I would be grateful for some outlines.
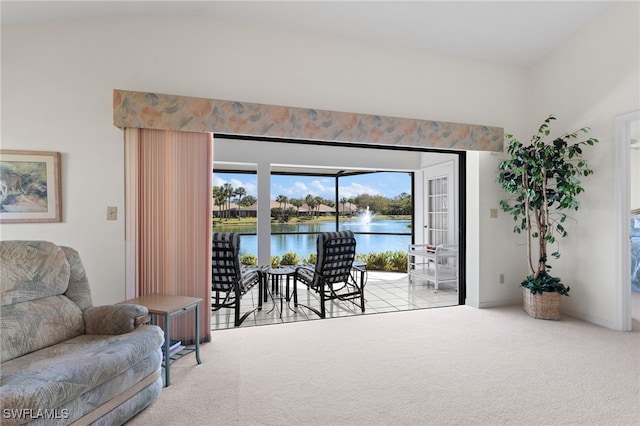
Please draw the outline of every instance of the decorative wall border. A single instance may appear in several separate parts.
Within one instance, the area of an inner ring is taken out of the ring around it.
[[[195,98],[173,95],[128,91],[115,89],[113,93],[114,125],[120,128],[140,128],[200,132],[211,132],[240,135],[295,139],[415,147],[420,147],[459,150],[494,151],[501,152],[503,148],[503,128],[475,125],[360,114],[232,101]]]

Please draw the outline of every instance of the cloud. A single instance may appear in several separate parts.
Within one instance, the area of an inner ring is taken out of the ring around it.
[[[366,186],[356,182],[352,182],[347,186],[339,186],[339,198],[349,198],[364,194],[375,195],[381,195],[380,191],[368,186]]]
[[[243,185],[246,190],[246,195],[250,195],[256,197],[257,197],[257,186],[253,183],[244,183]]]
[[[298,181],[294,183],[294,188],[301,193],[304,193],[308,191],[308,189],[306,185],[302,182],[298,182]]]
[[[322,184],[322,182],[318,180],[313,180],[311,183],[311,187],[320,195],[326,192],[328,192],[328,190],[326,186]]]
[[[218,174],[214,174],[213,177],[213,186],[221,186],[228,182],[227,181],[221,178],[220,178]]]
[[[222,186],[227,183],[231,184],[234,189],[241,187],[244,187],[246,191],[246,195],[257,197],[257,186],[255,182],[255,176],[249,180],[244,181],[235,176],[230,176],[228,180],[223,178],[224,174],[214,173],[213,176],[213,186]]]
[[[271,191],[271,197],[273,200],[280,195],[283,195],[289,198],[297,198],[297,191],[295,191],[293,187],[284,186],[280,184],[272,184]]]
[[[271,198],[274,199],[279,195],[284,195],[291,199],[292,198],[304,199],[307,195],[318,196],[325,198],[333,198],[334,190],[331,179],[316,179],[307,181],[287,179],[287,177],[279,177],[275,179],[272,179]]]

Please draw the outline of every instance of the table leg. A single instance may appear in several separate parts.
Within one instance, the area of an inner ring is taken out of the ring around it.
[[[165,387],[168,387],[170,384],[170,362],[171,364],[170,355],[170,340],[169,336],[170,326],[169,327],[170,321],[168,315],[164,315],[165,327],[165,351],[164,356],[165,360]]]
[[[199,303],[196,303],[195,311],[195,353],[196,359],[198,364],[201,364],[200,354],[199,349],[200,349],[199,336],[199,325],[200,321],[199,314]]]
[[[289,301],[290,299],[290,290],[289,292],[290,281],[289,274],[287,274],[286,277],[286,300]]]
[[[277,283],[278,292],[280,300],[280,318],[282,318],[283,308],[283,303],[282,285],[282,277],[280,276],[278,276],[278,285]]]
[[[265,304],[268,300],[269,291],[268,286],[268,275],[266,272],[263,277],[263,282],[260,284],[263,285],[263,301]]]

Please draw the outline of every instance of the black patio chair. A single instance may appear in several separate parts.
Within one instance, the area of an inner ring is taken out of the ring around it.
[[[213,312],[223,308],[234,309],[234,326],[238,327],[251,313],[262,309],[262,295],[264,279],[264,275],[261,267],[240,265],[239,257],[240,243],[240,235],[236,233],[214,233],[212,239],[212,298],[211,305]],[[256,284],[259,288],[258,307],[241,315],[241,300]]]
[[[340,232],[325,232],[318,235],[316,261],[316,265],[302,265],[297,267],[294,276],[294,304],[308,308],[317,314],[322,318],[326,318],[326,301],[335,299],[350,302],[360,307],[361,311],[365,313],[364,282],[358,283],[351,274],[356,252],[356,241],[353,231],[342,231]],[[317,293],[320,301],[320,310],[298,303],[297,292],[297,281],[303,282],[311,290]]]

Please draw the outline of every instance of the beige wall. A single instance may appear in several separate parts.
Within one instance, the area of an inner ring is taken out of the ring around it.
[[[6,25],[2,27],[2,147],[15,149],[54,150],[62,152],[64,222],[59,224],[2,226],[2,239],[43,238],[72,246],[79,250],[87,267],[96,303],[111,303],[124,298],[124,230],[122,213],[117,221],[106,221],[106,207],[112,205],[124,210],[123,132],[112,125],[112,92],[113,88],[354,112],[492,125],[518,129],[525,121],[523,101],[525,72],[520,69],[461,60],[343,39],[324,37],[210,20],[199,17],[173,19],[156,17],[142,19],[116,18],[112,19]],[[496,192],[493,184],[487,191]]]
[[[611,327],[615,317],[614,279],[618,262],[613,256],[616,241],[614,189],[613,144],[613,121],[616,116],[640,109],[639,65],[640,39],[638,21],[640,3],[630,2],[616,6],[595,20],[543,61],[531,69],[528,88],[531,101],[528,126],[533,131],[549,113],[554,113],[558,118],[553,130],[558,133],[569,131],[585,126],[591,127],[591,135],[601,142],[584,154],[595,174],[584,180],[587,195],[582,198],[582,209],[572,215],[577,222],[568,230],[570,234],[561,244],[562,257],[552,271],[571,287],[571,297],[563,299],[564,311],[578,317]]]
[[[563,254],[567,265],[562,272],[576,276],[575,292],[568,304],[570,310],[605,325],[611,323],[611,292],[604,278],[613,270],[614,258],[601,257],[602,272],[593,266],[581,271],[593,256],[579,247],[611,243],[608,224],[612,215],[609,205],[595,201],[610,198],[612,179],[610,143],[613,116],[637,107],[637,45],[633,41],[633,5],[622,5],[593,23],[552,57],[530,70],[469,61],[357,41],[305,34],[194,17],[171,19],[160,17],[133,19],[129,18],[3,25],[2,30],[2,149],[56,150],[62,152],[64,220],[61,224],[3,225],[2,239],[46,239],[78,248],[86,265],[96,304],[116,302],[124,298],[124,160],[122,131],[111,125],[112,89],[121,89],[405,117],[499,126],[516,135],[529,135],[539,120],[552,112],[559,116],[560,130],[578,125],[591,125],[603,142],[591,155],[596,174],[589,182],[589,198],[579,219],[586,231],[574,234]],[[475,274],[470,290],[474,307],[517,302],[520,270],[525,273],[523,261],[517,250],[509,250],[504,241],[515,242],[507,219],[489,219],[488,208],[495,208],[501,196],[495,182],[496,158],[475,152],[469,159],[468,260]],[[119,206],[119,220],[106,222],[106,206]],[[507,284],[498,284],[498,273],[505,273]]]
[[[630,205],[631,209],[640,209],[640,149],[636,149],[630,151],[630,168],[631,172],[630,181]]]

